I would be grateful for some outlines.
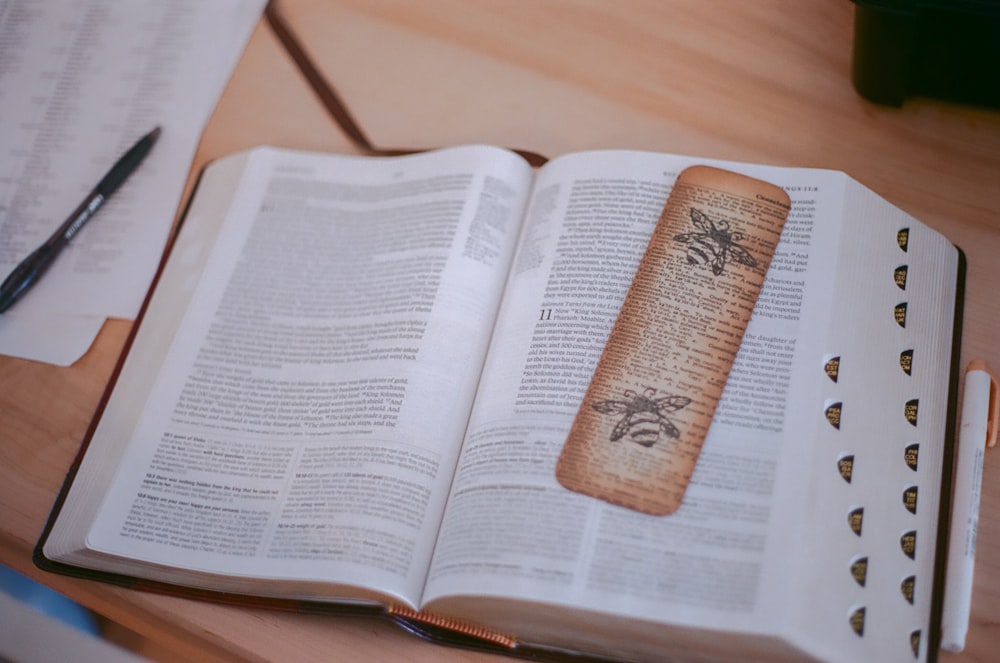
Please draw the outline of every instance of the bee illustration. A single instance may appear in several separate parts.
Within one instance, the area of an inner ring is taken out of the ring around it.
[[[692,265],[710,264],[713,273],[717,276],[721,275],[728,260],[753,268],[757,266],[757,261],[747,248],[737,243],[745,238],[742,231],[732,230],[728,220],[720,219],[717,223],[699,210],[692,207],[690,211],[691,220],[700,231],[679,234],[674,237],[675,241],[687,245],[687,262]]]
[[[630,388],[624,391],[625,400],[608,399],[593,403],[593,409],[603,414],[623,415],[611,431],[610,440],[616,442],[627,435],[634,442],[644,447],[650,447],[658,441],[662,435],[671,438],[678,438],[680,433],[676,426],[670,421],[666,415],[681,409],[690,403],[692,399],[682,396],[670,395],[654,398],[656,391],[653,387],[646,387],[641,395]]]

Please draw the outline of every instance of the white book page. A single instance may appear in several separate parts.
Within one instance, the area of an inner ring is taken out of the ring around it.
[[[809,396],[809,380],[799,362],[815,353],[827,326],[827,298],[832,287],[845,176],[827,171],[781,169],[641,153],[592,153],[565,157],[548,164],[539,175],[457,472],[425,596],[430,609],[446,612],[460,604],[468,618],[485,617],[486,623],[548,641],[543,619],[488,607],[492,602],[447,601],[457,596],[488,596],[542,602],[673,623],[775,632],[789,608],[785,593],[794,582],[785,565],[797,546],[797,499],[804,477],[798,469],[810,454],[795,438],[808,422],[796,422],[799,402]],[[793,199],[791,214],[683,504],[675,514],[662,517],[644,515],[565,490],[556,481],[553,467],[644,248],[678,172],[696,162],[728,168],[783,186]]]
[[[225,576],[268,577],[313,584],[320,593],[324,582],[412,602],[419,594],[516,239],[532,172],[520,158],[493,148],[462,148],[421,156],[383,160],[261,150],[253,154],[203,274],[185,275],[181,268],[163,286],[168,289],[198,283],[148,394],[142,393],[143,416],[126,430],[115,430],[115,396],[104,416],[112,430],[97,430],[95,441],[124,434],[129,445],[86,543],[103,553]],[[121,408],[131,411],[139,397],[123,394]],[[128,391],[131,377],[126,370],[118,388]]]
[[[811,440],[815,460],[810,464],[807,501],[810,520],[802,524],[818,533],[802,539],[800,578],[809,591],[801,596],[794,616],[822,659],[908,661],[927,658],[930,644],[936,544],[947,424],[958,258],[958,250],[945,238],[853,180],[847,183],[838,284],[830,300],[830,334],[820,356],[839,359],[838,380],[820,379],[821,389],[804,408],[818,424]],[[832,406],[839,412],[838,426],[830,425],[821,413]]]

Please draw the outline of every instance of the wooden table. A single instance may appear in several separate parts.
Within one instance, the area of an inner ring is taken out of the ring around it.
[[[998,285],[1000,272],[1000,111],[913,99],[899,109],[877,107],[858,97],[850,83],[853,5],[846,0],[799,1],[651,0],[647,2],[439,0],[420,3],[398,0],[283,0],[285,15],[376,142],[393,147],[419,147],[481,142],[528,148],[550,156],[587,148],[634,148],[785,165],[827,167],[845,171],[944,233],[967,251],[969,265],[963,360],[979,356],[1000,370]],[[129,321],[111,320],[85,357],[68,369],[0,356],[0,562],[34,577],[176,653],[177,659],[276,661],[325,660],[486,661],[495,657],[425,644],[385,624],[366,620],[270,613],[152,595],[40,573],[31,564],[30,553],[130,329]],[[204,135],[191,173],[213,158],[260,143],[338,152],[356,151],[321,108],[265,23],[259,25]],[[941,656],[946,663],[994,661],[1000,636],[1000,450],[987,454],[971,627],[965,654]]]

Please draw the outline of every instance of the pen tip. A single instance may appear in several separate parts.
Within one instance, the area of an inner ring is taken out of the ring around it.
[[[161,128],[160,126],[156,126],[148,135],[150,139],[155,140],[158,138],[161,132]]]

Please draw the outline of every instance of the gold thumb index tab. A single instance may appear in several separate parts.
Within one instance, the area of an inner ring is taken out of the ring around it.
[[[654,516],[673,513],[680,505],[775,250],[791,204],[787,193],[775,185],[714,167],[696,166],[684,170],[676,181],[639,266],[558,461],[555,476],[565,488]]]

